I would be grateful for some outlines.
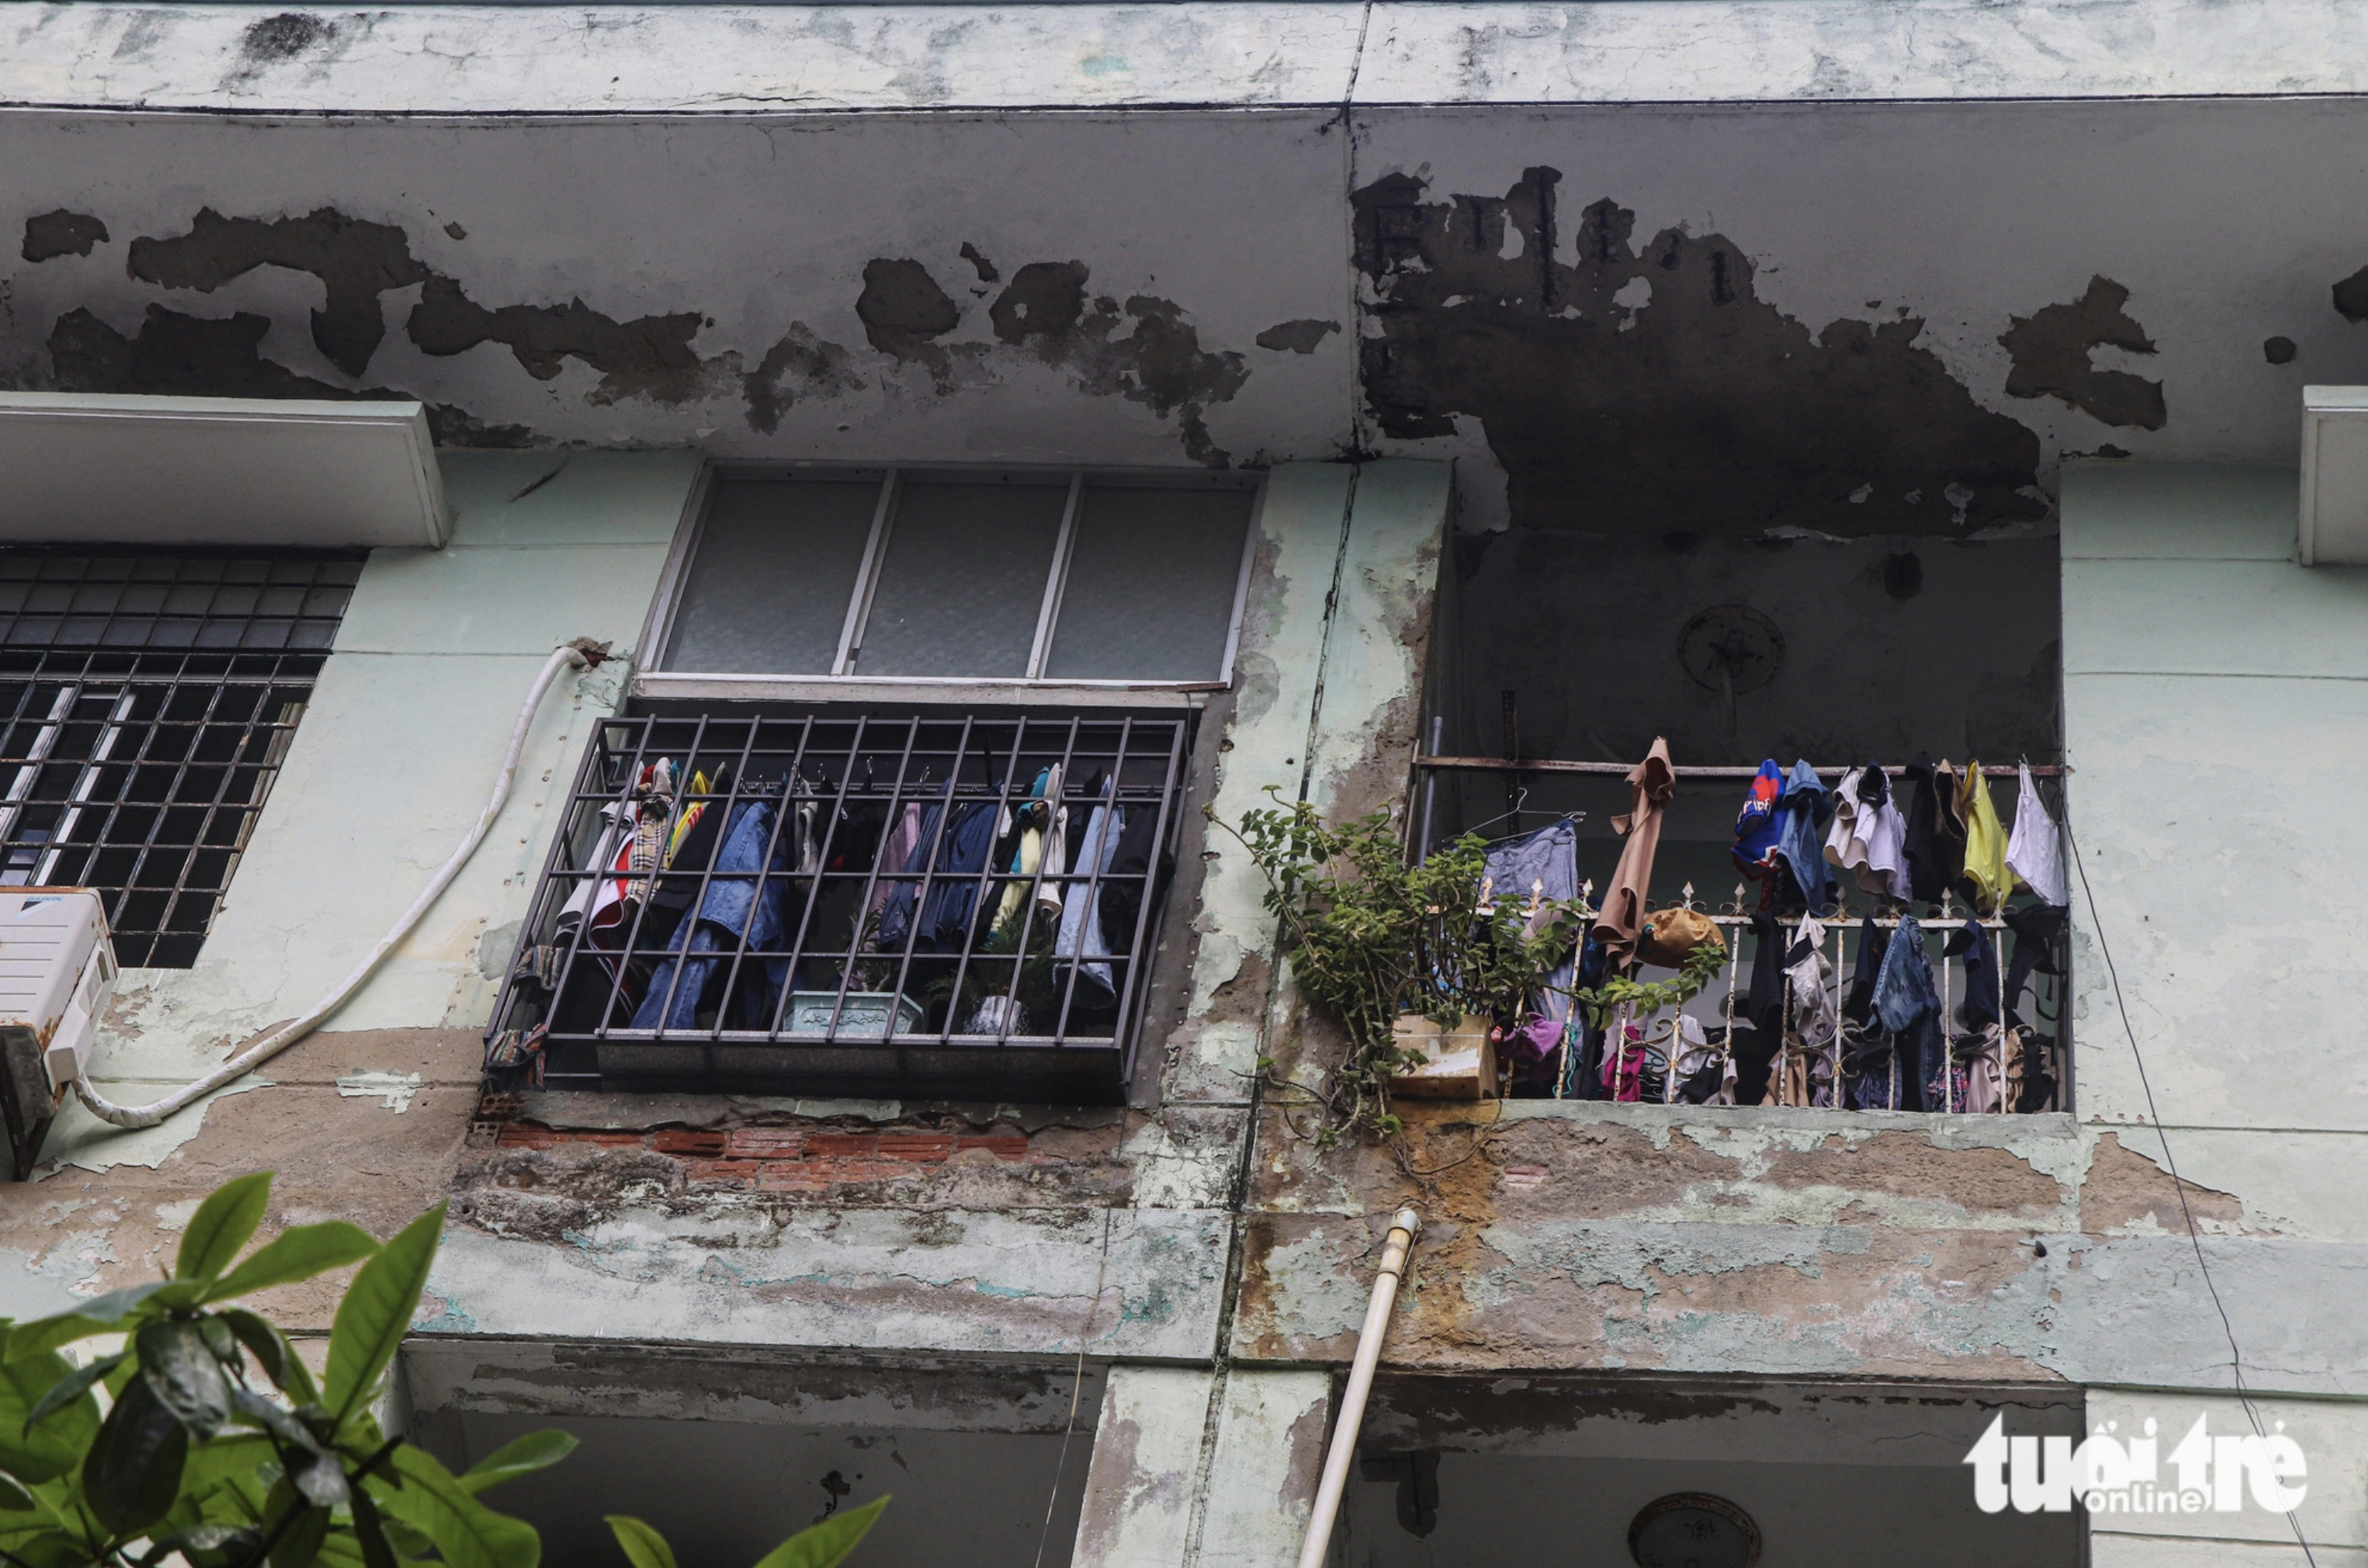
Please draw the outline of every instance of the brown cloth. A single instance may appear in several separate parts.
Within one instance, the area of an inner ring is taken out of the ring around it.
[[[1675,790],[1675,775],[1665,738],[1656,737],[1645,759],[1626,776],[1632,789],[1632,813],[1612,820],[1614,829],[1626,836],[1626,843],[1594,926],[1594,934],[1613,967],[1624,967],[1633,957],[1645,918],[1646,899],[1665,809]]]

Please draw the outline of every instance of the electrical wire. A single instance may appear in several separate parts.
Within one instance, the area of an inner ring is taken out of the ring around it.
[[[91,1085],[85,1073],[72,1080],[76,1096],[93,1115],[114,1126],[132,1130],[154,1127],[193,1102],[247,1074],[306,1036],[351,997],[441,895],[482,843],[508,798],[527,737],[544,696],[564,669],[595,667],[608,656],[608,644],[579,638],[554,650],[536,678],[518,714],[492,794],[462,843],[380,941],[343,980],[306,1013],[199,1079],[149,1105],[125,1108],[108,1100]]]
[[[1035,1559],[1035,1568],[1042,1567],[1079,1407],[1087,1346],[1105,1285],[1112,1218],[1111,1210],[1105,1209],[1100,1254],[1094,1293],[1079,1334],[1077,1355],[1068,1411]]]
[[[2200,1236],[2156,1101],[2134,1026],[2129,1013],[2077,838],[2073,836],[2067,815],[2063,827],[2111,983],[2118,1011],[2135,1062],[2152,1129],[2162,1144],[2165,1165],[2170,1176],[2201,1276],[2222,1325],[2231,1354],[2232,1376],[2237,1398],[2258,1437],[2266,1438],[2267,1431],[2244,1380],[2239,1344],[2201,1244]],[[2307,1562],[2316,1568],[2316,1560],[2294,1510],[2286,1510],[2289,1524]]]

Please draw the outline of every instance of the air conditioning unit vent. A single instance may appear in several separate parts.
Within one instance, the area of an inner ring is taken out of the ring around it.
[[[52,1119],[72,1082],[86,1069],[98,1020],[114,986],[117,969],[102,900],[97,891],[82,888],[0,888],[0,1119],[5,1119],[15,1180],[28,1176]]]

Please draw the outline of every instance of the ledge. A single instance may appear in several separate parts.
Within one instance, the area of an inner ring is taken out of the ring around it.
[[[686,6],[401,6],[371,12],[116,4],[16,5],[0,13],[0,104],[69,108],[426,115],[729,115],[1042,108],[1338,108],[1358,105],[1870,102],[2318,96],[2368,94],[2368,9],[2343,0],[1608,0],[1567,5],[1304,4]]]

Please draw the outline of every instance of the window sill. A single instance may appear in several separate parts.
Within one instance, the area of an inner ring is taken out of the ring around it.
[[[902,703],[976,706],[1057,705],[1185,709],[1202,705],[1212,693],[1227,689],[1222,683],[1130,683],[1010,679],[969,681],[862,676],[802,678],[743,675],[651,672],[635,676],[634,695],[644,699],[820,703],[893,701]]]

